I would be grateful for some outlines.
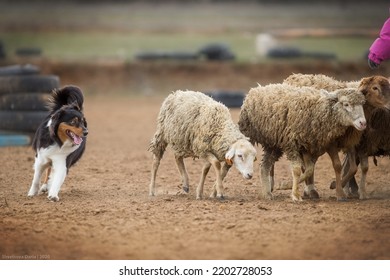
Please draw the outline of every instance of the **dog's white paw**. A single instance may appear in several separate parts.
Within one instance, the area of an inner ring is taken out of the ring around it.
[[[32,198],[33,197],[37,195],[38,194],[30,193],[29,191],[28,196],[28,197]]]
[[[48,195],[48,198],[50,201],[57,202],[59,201],[59,199],[58,195]]]
[[[38,190],[34,188],[31,188],[28,193],[28,197],[32,197],[37,195],[38,194]]]
[[[43,184],[40,189],[38,193],[39,195],[43,193],[46,193],[49,189],[48,184]]]

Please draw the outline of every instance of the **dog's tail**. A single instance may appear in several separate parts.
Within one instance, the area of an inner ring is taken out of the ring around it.
[[[78,107],[79,111],[83,111],[83,103],[84,101],[83,94],[80,88],[76,86],[70,85],[72,86],[66,86],[62,88],[53,90],[52,95],[48,103],[48,107],[51,112],[57,111],[59,109],[63,106],[66,105],[74,105]]]

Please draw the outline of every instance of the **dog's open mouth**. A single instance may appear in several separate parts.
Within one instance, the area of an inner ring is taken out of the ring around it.
[[[79,136],[74,133],[70,130],[66,130],[66,133],[71,140],[72,138],[73,143],[76,145],[80,145],[83,141],[83,139]]]

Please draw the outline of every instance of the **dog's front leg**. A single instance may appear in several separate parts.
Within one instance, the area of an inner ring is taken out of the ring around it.
[[[29,198],[38,194],[40,180],[43,172],[46,166],[45,165],[43,161],[38,157],[37,157],[34,164],[34,175],[30,189],[28,193]]]
[[[67,172],[66,164],[64,159],[57,159],[52,161],[54,162],[53,163],[51,173],[51,181],[48,195],[48,199],[52,201],[59,201],[58,193],[65,179]]]

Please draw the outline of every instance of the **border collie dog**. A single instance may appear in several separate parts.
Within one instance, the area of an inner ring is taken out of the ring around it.
[[[34,175],[28,196],[31,197],[44,192],[48,192],[48,199],[52,201],[59,201],[58,194],[70,167],[80,159],[85,150],[86,141],[86,137],[88,133],[86,120],[83,114],[83,103],[84,99],[80,88],[73,86],[67,86],[63,88],[54,90],[48,104],[49,114],[43,121],[38,128],[32,142],[32,146],[36,153],[34,167]],[[47,171],[43,179],[42,186],[39,188],[42,176],[45,171]]]

